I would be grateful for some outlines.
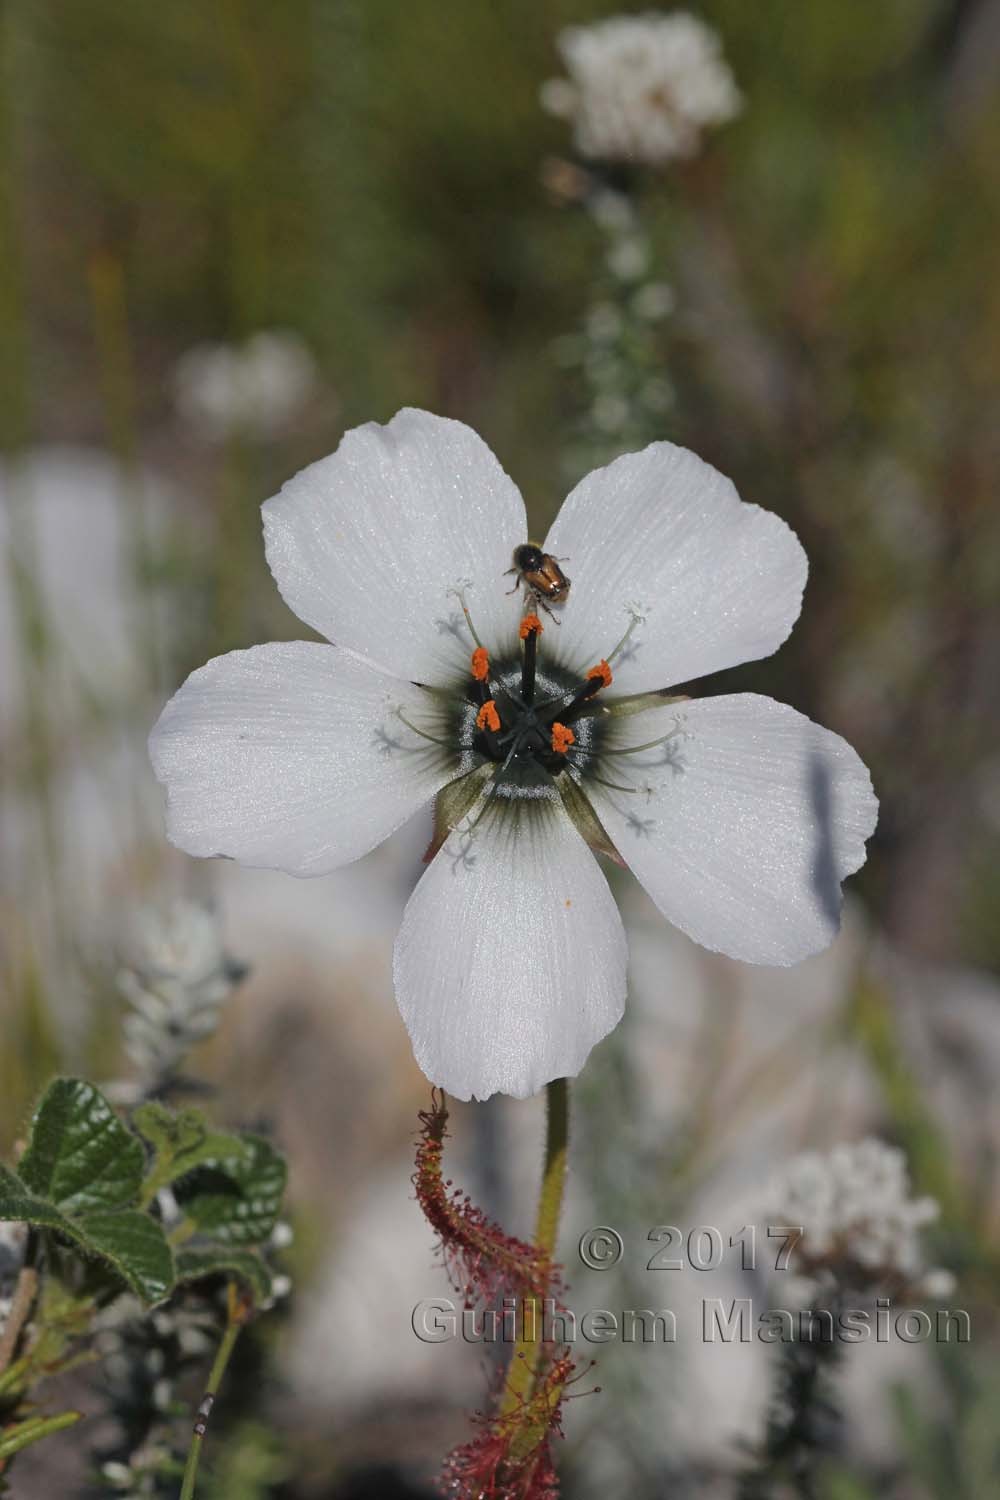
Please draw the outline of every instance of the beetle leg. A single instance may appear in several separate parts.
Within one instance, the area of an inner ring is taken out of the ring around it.
[[[562,623],[541,595],[536,591],[532,590],[531,593],[536,603],[542,607],[549,616],[558,626]]]

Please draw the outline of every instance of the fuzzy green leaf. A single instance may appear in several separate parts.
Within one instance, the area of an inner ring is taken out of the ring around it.
[[[20,1162],[18,1175],[31,1192],[71,1215],[126,1206],[137,1199],[144,1167],[144,1155],[140,1141],[126,1129],[102,1094],[93,1085],[78,1079],[57,1079],[49,1086],[36,1110],[29,1145]]]
[[[172,1252],[159,1223],[147,1214],[135,1209],[100,1210],[73,1218],[49,1201],[30,1193],[14,1173],[0,1166],[0,1219],[26,1223],[64,1235],[87,1257],[96,1257],[145,1302],[161,1301],[172,1288],[174,1276]]]
[[[242,1155],[220,1157],[197,1168],[175,1186],[175,1194],[181,1210],[200,1230],[226,1245],[248,1245],[261,1243],[270,1234],[279,1214],[286,1181],[286,1167],[283,1158],[265,1139],[251,1135],[241,1136]]]
[[[196,1281],[210,1276],[221,1275],[239,1280],[248,1287],[258,1307],[271,1297],[272,1281],[269,1269],[261,1258],[251,1251],[228,1248],[217,1245],[203,1248],[185,1249],[176,1257],[176,1274],[178,1283]]]
[[[0,1165],[0,1220],[60,1229],[67,1223],[65,1216],[52,1204],[30,1193],[20,1179],[5,1166]]]
[[[142,1188],[142,1201],[148,1203],[160,1189],[200,1165],[213,1161],[252,1157],[251,1148],[237,1136],[212,1130],[201,1111],[192,1107],[175,1113],[158,1102],[147,1102],[135,1110],[131,1121],[153,1148],[153,1161]]]
[[[148,1303],[160,1302],[171,1290],[175,1278],[172,1253],[160,1224],[148,1214],[134,1209],[114,1211],[99,1211],[76,1221],[86,1240],[87,1247],[112,1265],[135,1293]]]

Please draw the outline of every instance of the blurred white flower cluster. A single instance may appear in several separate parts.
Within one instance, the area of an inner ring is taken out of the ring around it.
[[[905,1154],[872,1137],[853,1145],[841,1144],[825,1155],[810,1150],[790,1160],[772,1180],[768,1200],[773,1209],[783,1215],[785,1223],[803,1228],[792,1261],[793,1269],[808,1276],[831,1271],[853,1282],[902,1284],[908,1292],[934,1297],[948,1296],[955,1283],[950,1271],[926,1270],[918,1231],[939,1217],[939,1204],[931,1197],[912,1198]]]
[[[208,343],[195,346],[178,359],[172,378],[173,395],[178,414],[209,439],[221,439],[235,430],[252,431],[255,436],[266,437],[278,434],[311,393],[317,381],[317,367],[311,352],[295,334],[279,331],[264,331],[254,334],[241,346]]]
[[[139,1071],[142,1084],[152,1087],[173,1075],[189,1051],[217,1029],[222,1006],[247,971],[225,954],[216,917],[209,908],[186,900],[177,900],[163,911],[148,907],[137,914],[125,960],[118,976],[118,987],[132,1009],[123,1022],[127,1052]]]
[[[715,32],[697,17],[683,11],[664,15],[652,12],[641,15],[613,17],[587,26],[569,27],[556,38],[569,78],[549,80],[542,88],[542,104],[549,112],[572,122],[575,146],[582,156],[593,160],[661,166],[673,160],[687,158],[696,153],[703,128],[724,123],[739,113],[741,98]]]

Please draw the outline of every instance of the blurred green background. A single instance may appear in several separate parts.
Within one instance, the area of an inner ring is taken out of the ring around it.
[[[175,0],[160,6],[99,0],[3,0],[0,165],[0,400],[7,565],[0,641],[3,820],[0,1144],[9,1149],[39,1086],[54,1067],[111,1073],[120,1065],[114,947],[129,905],[173,888],[213,897],[254,977],[206,1059],[225,1115],[273,1120],[290,1155],[301,1220],[293,1268],[304,1299],[380,1237],[408,1246],[408,1138],[423,1092],[385,982],[395,913],[418,872],[419,839],[364,862],[360,897],[340,877],[307,897],[251,872],[198,870],[167,852],[141,741],[163,698],[208,655],[301,631],[268,580],[258,507],[295,469],[333,449],[345,428],[413,404],[469,421],[499,454],[542,534],[572,477],[587,393],[558,351],[602,296],[602,236],[580,204],[553,190],[569,137],[538,105],[560,28],[614,12],[584,0],[282,0]],[[693,158],[641,186],[656,276],[673,287],[675,309],[654,331],[653,357],[674,395],[649,432],[692,447],[798,530],[812,563],[803,618],[779,656],[705,684],[771,692],[847,736],[870,766],[883,807],[829,996],[809,1008],[811,1045],[785,1039],[785,1074],[812,1083],[808,1104],[761,1146],[754,1172],[783,1151],[872,1128],[908,1148],[917,1186],[946,1205],[941,1244],[978,1316],[975,1348],[892,1373],[893,1405],[872,1443],[851,1441],[824,1481],[833,1498],[1000,1495],[1000,1458],[982,1413],[995,1403],[1000,1039],[1000,552],[998,380],[1000,373],[1000,7],[995,0],[713,0],[698,12],[718,30],[745,108]],[[384,1365],[333,1339],[329,1360],[359,1366],[360,1405],[310,1372],[292,1304],[257,1350],[272,1372],[223,1432],[217,1496],[410,1493],[461,1429],[462,1393],[395,1360],[409,1327],[386,1320]],[[676,945],[662,937],[652,966],[699,1023],[672,1114],[650,1107],[626,1050],[592,1063],[590,1159],[577,1169],[604,1222],[618,1209],[645,1224],[651,1183],[659,1217],[685,1213],[725,1158],[726,1047],[774,1056],[767,1030],[735,1033],[724,1001],[705,1010],[689,979],[670,985]],[[210,430],[186,416],[176,364],[189,349],[278,329],[297,336],[315,363],[305,391],[281,419]],[[642,1417],[601,1490],[571,1453],[566,1493],[726,1495],[732,1455],[721,1435],[693,1455],[680,1440],[668,1462],[649,1433],[672,1420],[669,1381],[661,1405],[630,1396]],[[537,1111],[460,1110],[471,1174],[498,1205],[531,1205],[533,1147],[522,1177],[503,1143],[538,1129]],[[739,1098],[748,1112],[784,1085],[749,1067]],[[603,1199],[601,1149],[614,1135],[620,1205]],[[429,1296],[442,1289],[417,1224],[411,1249]],[[863,1073],[862,1103],[824,1071],[832,1057]],[[308,945],[338,920],[348,930],[333,957]],[[614,1408],[587,1412],[614,1450]],[[660,1041],[680,1068],[675,1014]],[[795,1013],[794,983],[773,1003]],[[257,1454],[262,1478],[238,1474]]]

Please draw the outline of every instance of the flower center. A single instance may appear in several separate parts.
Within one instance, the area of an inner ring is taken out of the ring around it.
[[[583,677],[563,669],[539,664],[538,643],[544,628],[536,614],[523,617],[519,631],[522,648],[519,661],[493,662],[483,647],[478,647],[471,658],[468,700],[476,709],[470,747],[478,756],[497,765],[497,791],[507,788],[508,795],[527,794],[547,786],[567,768],[570,749],[587,755],[595,753],[600,727],[593,713],[593,702],[601,689],[611,685],[612,673],[604,660]]]

